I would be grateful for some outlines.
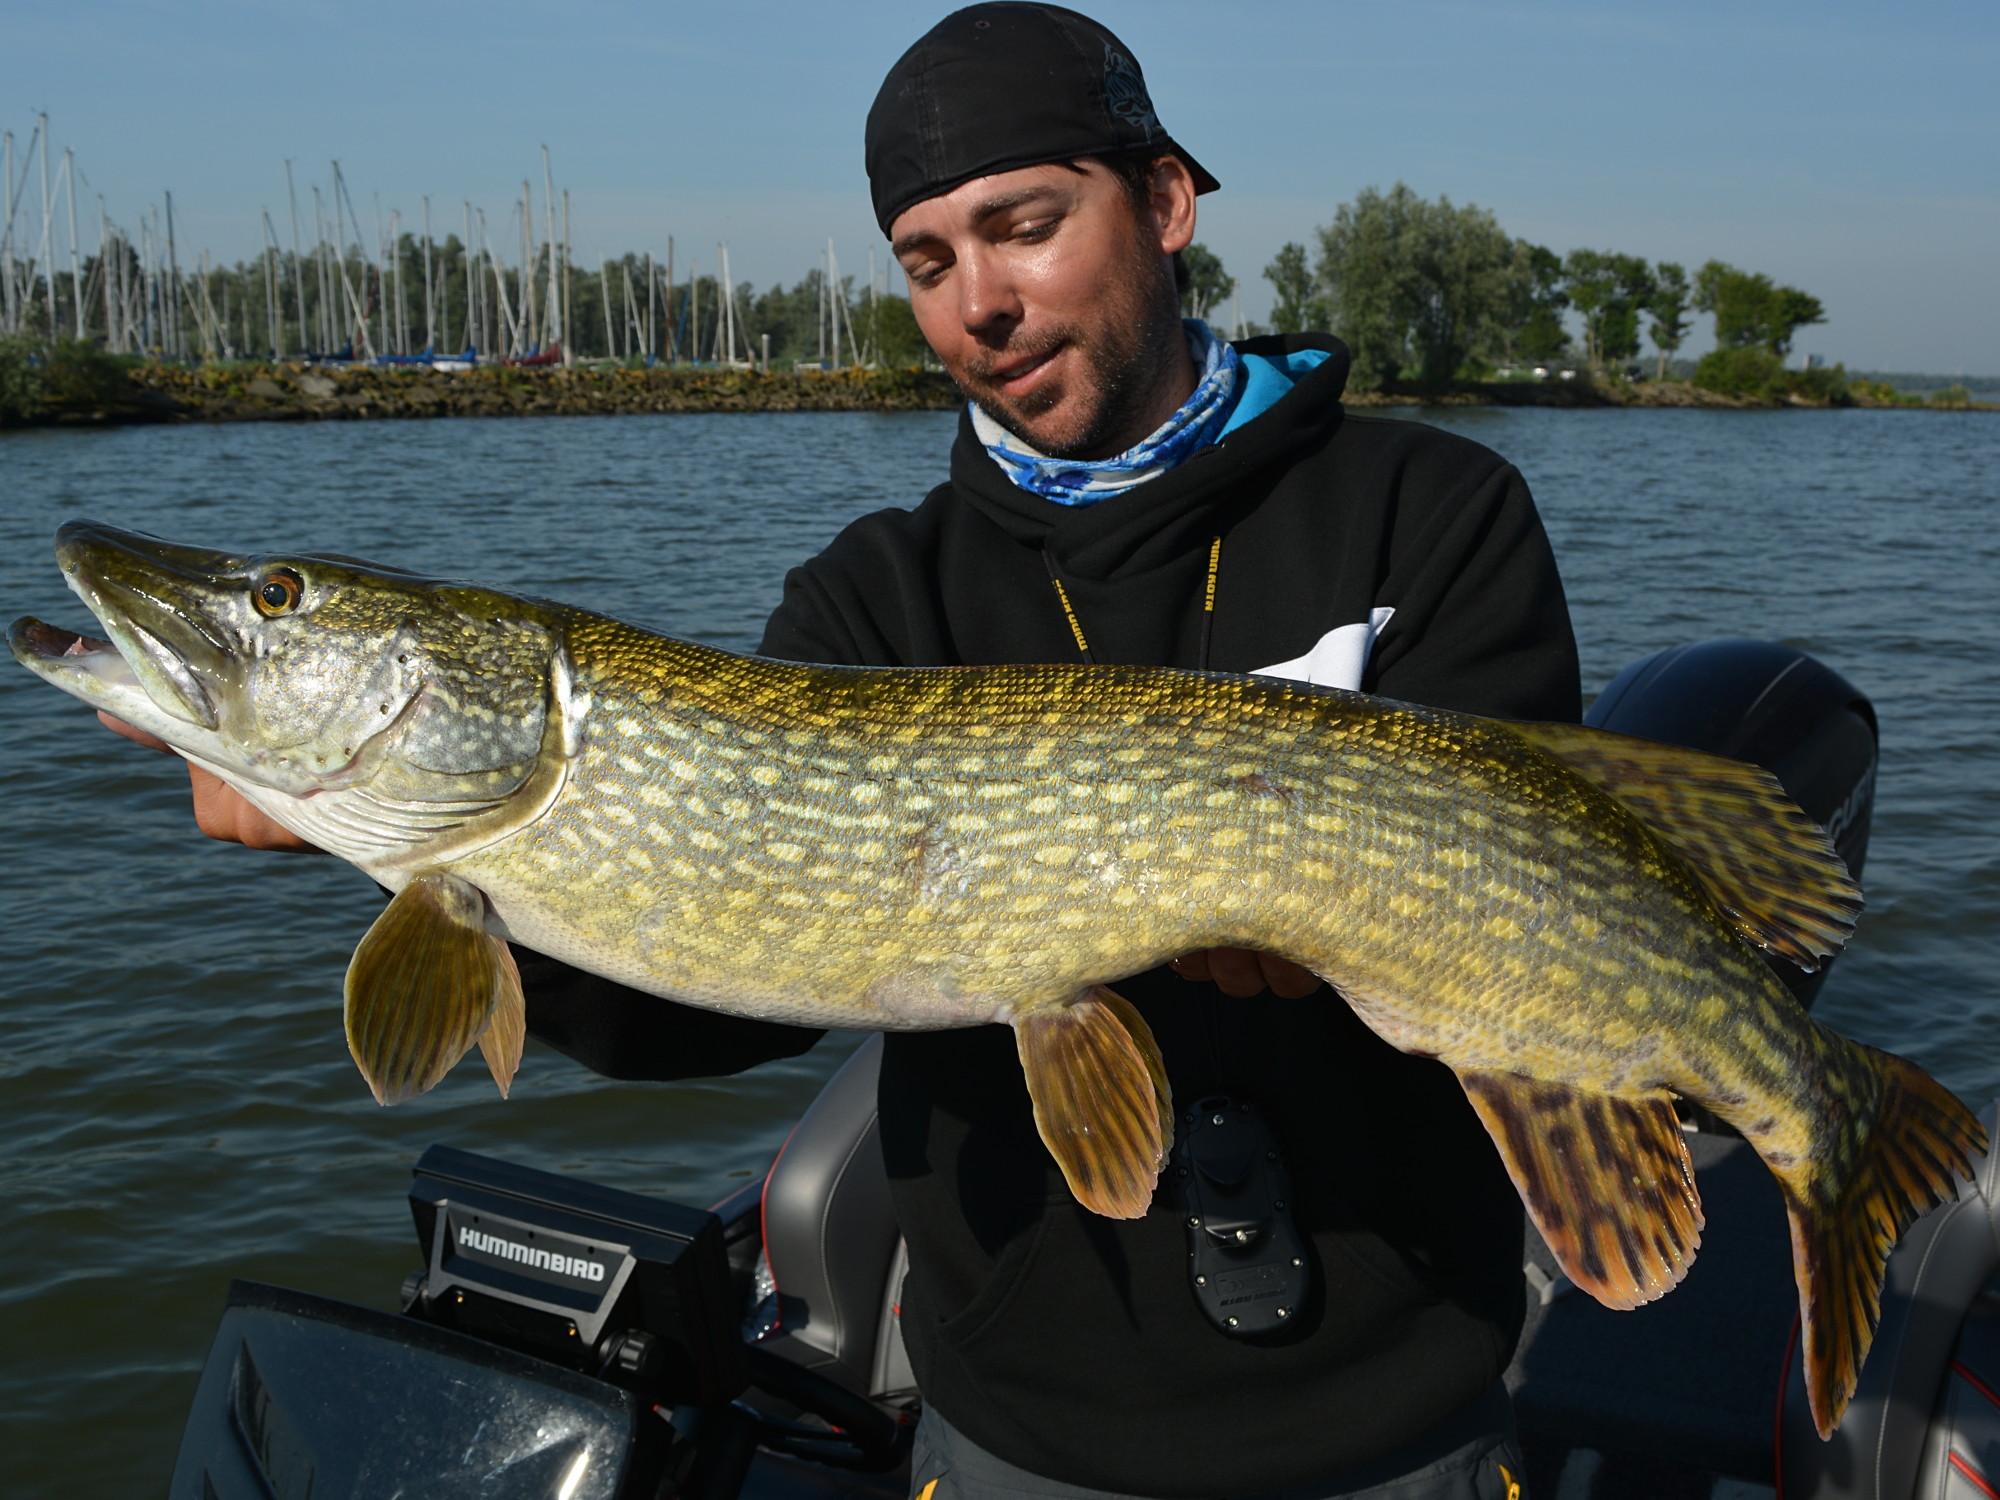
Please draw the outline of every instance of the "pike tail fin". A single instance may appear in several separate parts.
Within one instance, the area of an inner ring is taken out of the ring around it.
[[[1144,1216],[1172,1141],[1172,1104],[1164,1066],[1149,1027],[1130,1002],[1099,985],[1062,1009],[1019,1017],[1013,1023],[1037,1128],[1078,1201],[1092,1211],[1111,1218],[1134,1219]]]
[[[1849,1140],[1826,1160],[1803,1164],[1767,1159],[1784,1190],[1800,1301],[1806,1388],[1815,1424],[1822,1439],[1834,1432],[1854,1392],[1877,1326],[1888,1258],[1903,1232],[1921,1215],[1957,1193],[1956,1176],[1972,1177],[1971,1156],[1987,1149],[1984,1127],[1964,1104],[1910,1061],[1860,1044],[1848,1043],[1858,1053],[1857,1064],[1877,1074],[1881,1093],[1871,1116],[1849,1115]]]

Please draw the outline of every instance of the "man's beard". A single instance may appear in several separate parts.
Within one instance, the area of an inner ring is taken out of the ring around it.
[[[1184,354],[1184,336],[1179,316],[1178,293],[1170,273],[1152,255],[1130,265],[1100,303],[1103,315],[1092,329],[1073,323],[1050,326],[976,358],[954,376],[964,393],[1000,426],[1035,450],[1056,458],[1109,457],[1147,434],[1142,432],[1120,441],[1143,416],[1163,380]],[[997,365],[1045,355],[1067,344],[1081,356],[1091,396],[1067,430],[1036,431],[1033,424],[1074,392],[1059,384],[1046,381],[1015,402],[993,390],[992,371]]]

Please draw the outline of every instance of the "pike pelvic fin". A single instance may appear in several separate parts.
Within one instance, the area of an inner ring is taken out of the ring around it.
[[[1684,1278],[1698,1247],[1704,1220],[1689,1157],[1669,1095],[1663,1090],[1638,1098],[1591,1093],[1504,1072],[1460,1070],[1457,1077],[1494,1141],[1533,1221],[1569,1279],[1605,1306],[1625,1311],[1661,1297]]]
[[[1144,1216],[1172,1141],[1172,1105],[1164,1067],[1149,1027],[1128,1001],[1100,985],[1061,1010],[1019,1017],[1012,1023],[1038,1130],[1078,1201],[1092,1211],[1111,1218],[1134,1219]]]
[[[433,869],[414,876],[381,913],[355,949],[345,979],[345,1024],[350,1051],[379,1103],[393,1105],[429,1090],[449,1072],[502,1012],[495,1046],[511,1077],[525,1020],[518,975],[505,943],[485,932],[483,894],[466,880]]]
[[[1676,851],[1746,940],[1811,972],[1840,951],[1851,934],[1863,904],[1862,894],[1824,832],[1797,807],[1770,773],[1756,766],[1681,747],[1574,725],[1548,723],[1508,724],[1508,728],[1627,806]]]
[[[1848,1135],[1818,1161],[1765,1160],[1780,1181],[1786,1203],[1800,1305],[1806,1392],[1819,1436],[1830,1437],[1852,1397],[1876,1330],[1887,1261],[1902,1233],[1925,1212],[1957,1195],[1956,1177],[1974,1175],[1970,1157],[1988,1147],[1985,1128],[1963,1103],[1911,1062],[1857,1043],[1847,1043],[1880,1078],[1881,1092],[1870,1123],[1844,1114]]]
[[[507,942],[487,934],[495,949],[499,970],[496,1000],[488,1025],[480,1035],[478,1044],[502,1098],[509,1096],[513,1078],[518,1070],[525,1043],[525,1001],[517,966]]]

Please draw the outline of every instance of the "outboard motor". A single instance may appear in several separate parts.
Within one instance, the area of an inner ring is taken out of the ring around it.
[[[1584,718],[1588,725],[1628,735],[1679,745],[1758,765],[1772,772],[1793,800],[1828,833],[1851,873],[1860,879],[1869,835],[1880,736],[1870,700],[1836,672],[1795,647],[1747,639],[1726,639],[1662,650],[1627,666],[1604,691]],[[1810,1008],[1831,964],[1810,975],[1781,960],[1773,965],[1802,1004]]]

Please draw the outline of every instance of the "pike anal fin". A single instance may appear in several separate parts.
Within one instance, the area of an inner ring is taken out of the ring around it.
[[[1039,1132],[1078,1201],[1092,1211],[1111,1218],[1132,1219],[1144,1216],[1172,1141],[1172,1105],[1164,1067],[1148,1025],[1129,1002],[1100,985],[1062,1009],[1015,1018],[1017,1045]]]
[[[1458,1075],[1473,1106],[1492,1137],[1534,1223],[1569,1279],[1607,1307],[1624,1310],[1658,1299],[1683,1279],[1698,1247],[1704,1222],[1690,1160],[1669,1095],[1664,1091],[1638,1097],[1592,1093],[1505,1072],[1461,1070]]]
[[[483,1034],[495,1034],[486,1055],[504,1095],[519,1057],[526,1023],[518,975],[507,945],[484,930],[485,898],[475,886],[442,870],[419,872],[390,902],[356,947],[345,980],[345,1025],[350,1051],[379,1103],[394,1104],[423,1093],[439,1082]]]

